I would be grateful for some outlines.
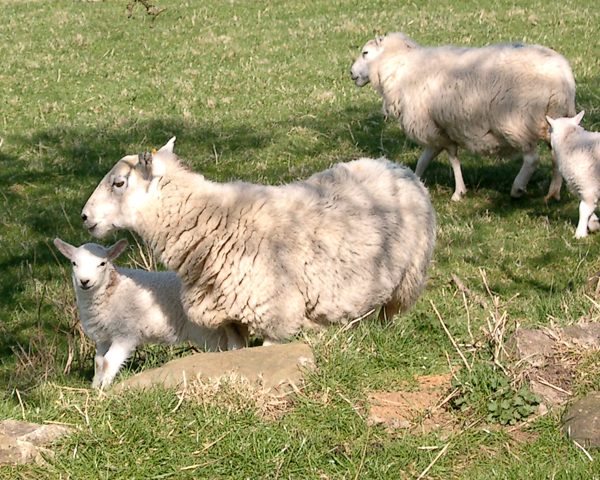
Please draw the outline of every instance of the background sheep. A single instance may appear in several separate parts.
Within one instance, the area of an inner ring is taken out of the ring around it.
[[[594,211],[600,194],[600,133],[587,131],[578,125],[586,112],[582,111],[573,118],[562,118],[554,119],[547,117],[550,129],[552,148],[556,153],[560,170],[567,183],[568,188],[580,198],[579,220],[575,236],[577,238],[586,237],[588,228],[592,232],[600,229],[600,223]]]
[[[262,336],[267,344],[293,336],[302,327],[314,327],[364,316],[382,306],[381,316],[389,318],[400,310],[405,311],[416,301],[426,280],[426,272],[435,242],[435,216],[427,191],[411,171],[384,160],[363,159],[335,166],[304,181],[281,186],[264,186],[238,182],[218,184],[190,171],[173,152],[174,137],[155,154],[146,153],[122,158],[99,184],[82,211],[84,226],[94,236],[103,237],[113,229],[128,228],[140,234],[169,269],[176,271],[183,283],[183,304],[191,320],[210,327],[232,324],[245,336],[252,332]]]
[[[214,351],[228,349],[228,337],[224,329],[209,329],[188,321],[180,301],[181,282],[174,273],[115,268],[111,263],[127,246],[126,240],[121,240],[110,248],[88,243],[77,248],[57,238],[53,242],[60,252],[72,262],[73,269],[72,276],[83,331],[97,344],[93,388],[105,387],[111,383],[123,364],[140,344],[161,343],[173,344],[189,340],[208,350]],[[238,347],[243,346],[243,340],[239,339]]]
[[[494,155],[506,157],[523,156],[523,165],[512,186],[511,197],[521,197],[539,159],[537,140],[550,141],[544,115],[556,117],[575,115],[575,83],[568,61],[556,52],[542,46],[517,43],[493,45],[481,48],[433,47],[422,47],[402,33],[394,33],[368,42],[351,69],[351,75],[357,86],[361,87],[370,82],[383,98],[385,111],[395,116],[409,138],[425,148],[416,166],[416,173],[420,178],[429,164],[442,150],[446,150],[455,175],[455,191],[451,199],[457,202],[466,191],[457,154],[458,146],[478,155]],[[559,200],[562,181],[553,155],[553,169],[552,180],[546,200],[553,197]]]

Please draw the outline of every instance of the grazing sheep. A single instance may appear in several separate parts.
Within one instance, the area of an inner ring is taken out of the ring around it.
[[[416,166],[416,175],[421,178],[429,163],[443,151],[447,151],[455,178],[455,191],[451,199],[458,202],[466,191],[457,153],[459,147],[478,155],[495,155],[505,157],[523,156],[523,165],[512,186],[511,197],[521,197],[539,159],[537,140],[550,141],[544,115],[556,117],[574,115],[575,82],[568,61],[556,52],[542,46],[517,43],[499,44],[481,48],[435,47],[422,47],[402,33],[394,33],[368,42],[351,69],[351,77],[360,88],[370,82],[383,98],[385,111],[395,116],[408,137],[425,148]],[[560,199],[561,179],[553,153],[553,172],[547,200],[551,198]]]
[[[246,338],[250,333],[262,336],[266,344],[276,343],[297,333],[301,327],[314,327],[364,317],[381,306],[380,317],[390,318],[400,310],[405,311],[416,301],[426,281],[426,273],[435,241],[435,215],[426,189],[410,170],[385,160],[364,159],[339,164],[304,181],[280,186],[267,186],[238,182],[218,184],[188,169],[173,152],[175,137],[157,152],[128,156],[120,160],[100,183],[83,208],[82,219],[90,234],[101,238],[114,229],[130,229],[140,234],[168,268],[176,272],[183,282],[183,303],[190,320],[212,328],[231,324]]]
[[[184,313],[180,298],[181,282],[173,272],[152,272],[114,267],[111,262],[128,246],[126,240],[121,240],[109,248],[89,243],[77,248],[57,238],[53,242],[61,253],[73,263],[72,276],[81,323],[84,331],[97,345],[93,388],[104,388],[110,384],[124,363],[140,344],[159,343],[173,344],[189,340],[210,351],[224,350],[228,348],[228,333],[221,329],[208,329],[189,321]],[[240,337],[237,347],[244,346]]]
[[[561,174],[566,181],[568,188],[580,198],[579,215],[579,220],[575,235],[576,239],[587,236],[588,227],[592,233],[600,228],[600,222],[594,212],[600,195],[600,133],[587,131],[578,125],[586,112],[582,111],[573,118],[561,118],[553,119],[548,116],[546,118],[550,126],[550,132],[552,147],[556,153]]]

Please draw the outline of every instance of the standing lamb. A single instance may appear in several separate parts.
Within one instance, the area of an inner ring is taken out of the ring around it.
[[[408,137],[425,148],[416,166],[416,175],[421,178],[429,163],[443,151],[447,150],[455,179],[455,191],[451,199],[458,202],[466,190],[457,153],[459,147],[478,155],[510,157],[523,156],[523,165],[512,186],[511,196],[521,198],[539,160],[537,145],[539,140],[550,141],[544,115],[556,117],[575,115],[575,82],[568,61],[553,50],[537,45],[525,45],[521,43],[497,44],[481,48],[435,47],[422,47],[403,33],[394,33],[368,42],[351,69],[351,77],[360,88],[370,82],[383,98],[385,111],[395,116]],[[552,198],[559,199],[562,182],[553,152],[553,169],[552,180],[546,200]]]
[[[242,347],[244,343],[241,337],[232,346],[231,341],[234,337],[223,329],[209,329],[189,321],[184,313],[180,298],[181,282],[173,272],[151,272],[140,270],[116,268],[111,262],[123,252],[127,245],[126,240],[121,240],[109,248],[89,243],[77,248],[57,238],[53,242],[61,253],[73,263],[72,276],[81,323],[84,331],[97,345],[93,388],[104,388],[110,384],[124,363],[139,345],[150,343],[174,344],[189,340],[210,351],[216,351]]]
[[[238,182],[218,184],[188,169],[173,152],[175,137],[157,152],[128,156],[120,160],[100,183],[83,208],[82,219],[90,234],[101,238],[114,229],[131,229],[141,236],[169,269],[175,271],[183,283],[183,303],[190,320],[212,328],[233,324],[243,336],[254,334],[262,336],[266,345],[294,336],[302,327],[316,327],[366,316],[381,306],[380,317],[390,318],[400,310],[405,311],[417,300],[426,281],[426,272],[435,242],[435,215],[426,189],[410,170],[383,159],[365,159],[339,164],[304,181],[280,186],[267,186]]]
[[[579,211],[579,220],[575,235],[576,239],[587,236],[588,227],[592,233],[600,228],[600,222],[594,212],[600,195],[600,133],[587,131],[578,125],[586,112],[582,111],[573,118],[562,118],[554,119],[546,117],[550,127],[550,131],[552,147],[556,153],[561,174],[565,178],[568,188],[580,198]]]

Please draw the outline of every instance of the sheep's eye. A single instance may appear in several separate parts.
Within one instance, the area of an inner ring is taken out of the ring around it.
[[[116,181],[113,183],[113,187],[114,186],[118,188],[122,187],[123,186],[125,182],[122,180],[118,180],[120,181]]]
[[[100,265],[102,267],[106,265],[106,262],[101,262]]]
[[[363,51],[362,55],[364,56],[368,56],[366,55],[370,52],[366,51]]]
[[[75,261],[72,261],[72,264],[75,268],[77,266]]]

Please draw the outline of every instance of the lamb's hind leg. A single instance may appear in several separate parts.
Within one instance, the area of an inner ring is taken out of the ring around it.
[[[579,206],[579,220],[575,235],[575,238],[582,238],[588,235],[587,234],[588,222],[590,221],[596,207],[596,203],[588,201],[582,200]]]
[[[525,193],[526,187],[539,161],[539,154],[536,149],[526,153],[523,156],[523,164],[521,169],[514,181],[511,191],[511,197],[516,198],[520,198]]]

